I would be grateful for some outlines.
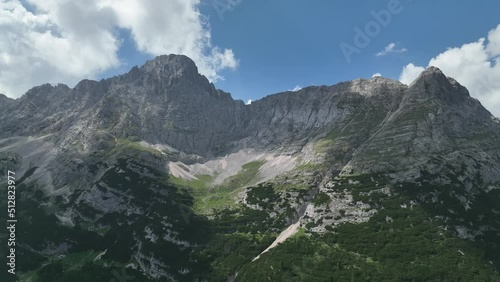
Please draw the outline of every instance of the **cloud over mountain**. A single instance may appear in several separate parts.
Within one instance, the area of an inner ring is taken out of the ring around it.
[[[220,48],[211,44],[211,34],[207,19],[202,16],[198,9],[200,0],[174,0],[170,1],[148,0],[91,0],[83,2],[63,0],[33,0],[21,1],[14,0],[0,2],[0,32],[6,40],[0,41],[0,92],[16,98],[35,85],[49,82],[56,83],[60,82],[72,85],[83,78],[95,78],[99,74],[122,65],[118,53],[124,39],[119,31],[129,31],[137,49],[145,54],[154,55],[173,53],[186,55],[192,58],[197,64],[201,73],[213,81],[221,78],[218,71],[228,68],[232,69],[238,66],[232,50]]]
[[[475,42],[464,44],[460,47],[451,48],[436,56],[430,60],[428,66],[435,66],[441,69],[447,75],[453,77],[459,82],[468,88],[472,96],[480,100],[484,106],[490,110],[496,116],[500,116],[500,24],[497,27],[489,32],[487,39],[481,38]],[[410,84],[425,68],[411,63],[404,67],[400,75],[400,81],[406,84]]]

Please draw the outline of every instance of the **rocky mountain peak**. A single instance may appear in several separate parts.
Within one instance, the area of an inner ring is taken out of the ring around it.
[[[396,80],[391,79],[382,77],[376,77],[369,79],[359,78],[349,82],[348,91],[351,92],[356,92],[362,95],[367,97],[385,94],[389,92],[395,93],[407,88],[407,86]]]
[[[147,93],[166,94],[165,90],[175,88],[176,91],[166,91],[168,92],[177,92],[183,95],[195,94],[197,96],[209,93],[216,93],[215,86],[204,76],[200,74],[194,61],[187,56],[171,54],[169,55],[162,55],[148,61],[143,65],[139,67],[135,66],[128,73],[117,78],[110,79],[117,84],[128,84],[143,88],[148,89]]]
[[[400,116],[415,121],[432,113],[434,117],[443,111],[451,115],[459,112],[460,116],[469,120],[487,120],[492,124],[490,116],[479,103],[470,98],[466,89],[452,79],[445,76],[438,68],[430,67],[409,87],[396,80],[380,77],[347,81],[331,86],[311,86],[297,92],[285,92],[260,99],[247,108],[242,101],[235,101],[230,94],[216,89],[205,76],[199,74],[195,63],[188,57],[181,55],[163,55],[147,62],[142,66],[133,68],[126,74],[100,81],[83,80],[72,89],[61,85],[56,87],[46,84],[32,89],[12,107],[11,111],[25,122],[27,126],[20,126],[13,120],[0,123],[7,130],[2,134],[33,134],[43,128],[44,133],[60,132],[62,127],[73,133],[64,135],[65,143],[75,143],[82,138],[79,134],[86,136],[89,144],[98,142],[92,127],[111,133],[115,137],[132,137],[152,143],[167,144],[179,150],[204,156],[225,152],[249,145],[264,148],[281,148],[290,153],[298,153],[307,141],[316,139],[327,132],[335,132],[339,135],[350,136],[360,144],[376,131],[377,126],[386,124],[385,117]],[[462,119],[457,119],[457,129],[463,123]],[[366,128],[367,132],[358,136],[356,132],[361,132]],[[447,107],[451,102],[455,103],[453,107]],[[370,120],[370,125],[366,127],[366,120]]]
[[[12,101],[14,100],[10,98],[5,95],[0,93],[0,103],[3,103],[1,104],[5,103],[5,102],[10,100]]]
[[[15,100],[10,98],[5,95],[0,93],[0,113],[7,110],[8,106],[12,104]]]
[[[423,73],[427,74],[444,75],[442,71],[437,67],[433,66],[429,66],[426,70],[421,73],[425,74]]]
[[[429,99],[439,101],[444,104],[463,104],[465,101],[470,99],[469,93],[466,88],[461,85],[455,80],[445,76],[439,68],[432,66],[430,66],[417,77],[410,85],[405,98],[412,100],[417,100],[421,101]]]
[[[76,90],[82,90],[80,91],[86,90],[93,87],[99,83],[100,82],[98,82],[94,80],[84,79],[85,80],[81,80],[74,88]]]
[[[146,62],[141,68],[143,71],[151,73],[160,74],[163,76],[185,76],[188,78],[193,78],[199,75],[197,66],[193,60],[188,57],[183,55],[170,54],[168,55],[162,55],[157,57],[152,60]]]
[[[410,87],[414,85],[416,85],[420,86],[425,83],[432,84],[445,84],[446,82],[450,83],[446,77],[440,69],[436,67],[432,66],[430,66],[425,70],[411,83]]]
[[[65,98],[66,94],[71,89],[66,85],[61,83],[56,85],[48,84],[50,83],[45,83],[45,84],[38,86],[32,88],[25,93],[19,100],[21,103],[28,103],[40,106],[44,105],[45,106],[50,104],[50,101],[56,100],[60,100],[61,98]]]

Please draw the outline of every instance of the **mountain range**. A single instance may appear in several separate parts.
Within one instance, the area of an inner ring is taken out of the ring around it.
[[[16,100],[0,95],[0,168],[16,172],[18,281],[232,281],[500,281],[500,120],[492,115],[463,86],[434,67],[428,67],[410,86],[388,78],[357,79],[330,86],[310,86],[294,92],[288,91],[267,96],[248,105],[214,86],[200,73],[192,59],[182,55],[163,55],[134,68],[125,74],[100,81],[84,80],[72,88],[62,84],[36,86]],[[8,185],[5,172],[0,178],[2,189]],[[0,200],[1,211],[7,209],[7,198]],[[7,244],[1,244],[3,254]]]

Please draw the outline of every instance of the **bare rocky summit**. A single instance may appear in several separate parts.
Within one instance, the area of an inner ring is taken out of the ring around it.
[[[198,159],[206,161],[213,157],[229,154],[244,148],[253,148],[265,151],[292,155],[301,153],[307,145],[323,138],[331,143],[323,142],[324,157],[346,172],[368,172],[400,170],[410,177],[418,177],[417,167],[423,165],[438,154],[452,161],[460,155],[472,154],[492,168],[490,174],[482,176],[490,182],[499,181],[500,169],[498,160],[499,124],[466,89],[434,67],[427,69],[409,86],[386,78],[359,79],[330,86],[311,86],[296,92],[286,92],[268,96],[249,105],[231,98],[230,94],[217,89],[203,76],[199,74],[193,61],[184,56],[170,55],[158,57],[139,68],[135,67],[127,74],[97,82],[84,80],[72,89],[64,85],[51,86],[47,84],[33,88],[17,101],[2,97],[2,119],[0,125],[2,137],[51,135],[48,139],[59,147],[85,154],[98,150],[112,149],[116,138],[132,138],[154,144],[164,144],[188,154],[196,154]],[[416,173],[408,175],[411,169]]]

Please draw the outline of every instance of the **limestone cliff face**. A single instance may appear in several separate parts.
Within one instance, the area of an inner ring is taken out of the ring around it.
[[[486,182],[497,181],[500,170],[500,133],[498,125],[487,110],[475,99],[471,97],[466,89],[451,78],[447,78],[439,69],[432,67],[425,71],[404,91],[402,100],[396,109],[388,114],[387,118],[383,121],[372,136],[357,149],[346,170],[351,169],[357,172],[399,171],[402,176],[415,179],[421,176],[421,170],[431,171],[436,174],[445,174],[450,171],[445,165],[463,166],[462,170],[470,172],[477,172]],[[478,171],[473,167],[479,165],[489,168]],[[473,175],[468,175],[469,181],[472,181]]]
[[[386,78],[359,79],[330,86],[311,86],[296,92],[285,92],[268,96],[249,105],[232,98],[230,94],[215,88],[204,76],[200,75],[194,62],[187,57],[178,55],[165,55],[133,68],[127,74],[100,81],[83,80],[72,89],[64,85],[51,86],[47,84],[33,88],[17,100],[0,97],[1,108],[0,137],[50,135],[47,139],[68,151],[77,149],[86,154],[99,150],[111,150],[119,137],[146,141],[152,144],[165,144],[188,154],[196,154],[206,161],[214,156],[230,153],[242,148],[250,148],[287,154],[301,154],[307,146],[320,142],[321,160],[344,172],[404,171],[407,177],[418,177],[419,166],[426,164],[438,155],[451,161],[467,154],[475,156],[492,169],[485,178],[493,181],[495,172],[500,175],[499,147],[500,125],[478,101],[470,97],[467,90],[454,80],[443,75],[439,69],[430,67],[410,87]]]
[[[254,141],[264,145],[281,148],[286,147],[291,153],[309,142],[330,132],[336,131],[351,135],[354,143],[363,141],[373,129],[373,125],[378,124],[385,115],[397,107],[406,86],[398,82],[382,78],[375,78],[370,80],[360,79],[349,82],[345,82],[332,86],[307,87],[297,92],[287,92],[268,96],[249,105],[251,119],[247,130],[253,134]],[[354,122],[361,126],[358,131],[350,130]],[[360,121],[369,121],[370,127],[362,125]]]
[[[53,140],[64,147],[80,144],[88,151],[107,147],[112,140],[119,138],[136,137],[149,142],[167,144],[184,151],[202,154],[224,147],[228,142],[240,135],[246,107],[242,101],[234,101],[229,94],[217,89],[203,76],[199,74],[193,61],[184,56],[169,55],[160,57],[148,62],[140,68],[135,67],[127,74],[98,82],[86,80],[82,81],[72,89],[64,85],[52,86],[48,84],[33,88],[21,98],[13,102],[13,106],[5,115],[0,125],[3,130],[2,136],[55,134]]]
[[[4,107],[5,117],[0,124],[2,137],[21,135],[39,135],[55,133],[54,141],[66,147],[81,141],[89,150],[106,146],[105,142],[120,137],[135,137],[153,143],[167,144],[180,150],[205,156],[227,152],[242,146],[248,146],[275,149],[283,149],[291,153],[298,152],[303,145],[329,131],[342,128],[359,112],[375,108],[380,112],[388,112],[396,108],[406,87],[398,82],[380,78],[347,82],[332,86],[308,87],[296,93],[288,92],[272,95],[246,106],[242,101],[232,99],[230,94],[217,89],[203,76],[199,74],[193,61],[184,56],[170,55],[159,57],[140,67],[134,67],[129,73],[98,82],[87,80],[82,81],[72,89],[64,85],[51,86],[47,84],[33,88],[17,101],[8,100],[10,107]]]

